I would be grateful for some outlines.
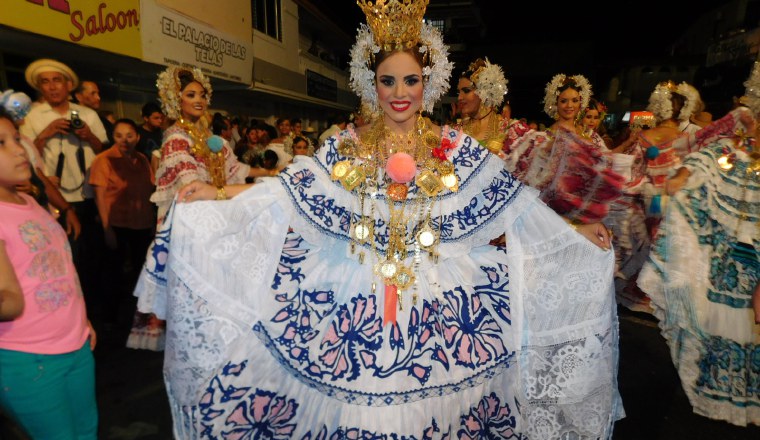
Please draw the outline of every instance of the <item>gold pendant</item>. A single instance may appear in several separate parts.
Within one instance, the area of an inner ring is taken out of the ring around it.
[[[351,167],[351,161],[340,161],[333,166],[331,176],[332,180],[339,180],[343,178],[348,172]]]
[[[442,176],[440,178],[444,186],[450,190],[450,191],[455,192],[458,190],[458,178],[455,173],[450,173]]]
[[[425,224],[418,232],[416,236],[417,242],[423,249],[427,250],[434,246],[437,243],[438,239],[437,235],[433,229],[431,228],[429,224]]]
[[[353,236],[357,241],[361,243],[365,243],[373,234],[373,224],[368,218],[364,218],[353,226]]]
[[[415,279],[414,275],[410,269],[406,267],[402,266],[398,269],[397,273],[393,279],[393,284],[395,284],[399,290],[406,289],[412,285]]]
[[[424,170],[416,177],[415,182],[418,187],[429,197],[433,197],[437,195],[444,187],[443,183],[439,177],[433,172],[429,170]]]
[[[388,260],[380,262],[375,266],[375,273],[382,277],[387,281],[392,279],[396,273],[398,268],[395,262]]]
[[[363,183],[366,178],[366,174],[361,166],[355,166],[350,168],[350,170],[340,180],[344,187],[348,191],[352,191]]]
[[[441,160],[443,161],[438,161],[438,162],[435,167],[441,175],[444,175],[453,174],[455,170],[454,164],[451,162],[447,160]]]

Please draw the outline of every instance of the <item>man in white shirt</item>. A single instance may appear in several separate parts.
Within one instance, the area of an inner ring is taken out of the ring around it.
[[[69,101],[70,94],[78,85],[78,77],[67,65],[51,59],[38,59],[28,66],[25,73],[26,81],[42,95],[42,102],[31,109],[20,128],[21,133],[31,139],[43,158],[43,171],[59,189],[65,200],[71,205],[80,221],[82,230],[79,238],[70,237],[72,254],[86,297],[97,292],[97,280],[99,276],[97,266],[99,244],[103,243],[102,232],[96,220],[97,211],[94,202],[94,192],[87,182],[88,173],[95,156],[107,140],[105,129],[96,112],[89,108]]]
[[[319,145],[320,146],[330,137],[339,133],[343,130],[345,130],[348,122],[348,118],[343,114],[341,114],[332,121],[331,120],[332,125],[327,129],[321,133],[318,139]]]

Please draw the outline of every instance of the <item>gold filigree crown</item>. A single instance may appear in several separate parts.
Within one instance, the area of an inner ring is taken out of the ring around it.
[[[429,0],[375,0],[374,2],[366,0],[357,0],[357,3],[366,16],[368,25],[371,29],[376,44],[386,51],[406,49],[412,48],[419,42],[423,18]]]

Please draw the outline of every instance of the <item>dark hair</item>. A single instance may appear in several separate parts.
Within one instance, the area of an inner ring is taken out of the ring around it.
[[[469,80],[473,82],[471,78],[479,69],[485,67],[485,60],[481,58],[478,58],[470,64],[466,70],[461,73],[460,78],[464,78]]]
[[[16,123],[13,117],[2,106],[0,106],[0,119],[8,119],[14,126],[15,128],[16,124]]]
[[[686,102],[686,97],[676,92],[671,92],[672,114],[672,119],[680,119],[680,114]]]
[[[135,132],[139,133],[137,124],[131,119],[127,118],[121,118],[116,121],[113,125],[113,131],[115,131],[115,129],[118,125],[123,124],[129,125]],[[113,137],[113,133],[111,133],[112,135]]]
[[[217,112],[213,114],[212,123],[212,133],[216,135],[220,135],[222,131],[227,130],[228,128],[227,122],[229,119],[221,113]]]
[[[309,142],[306,138],[305,138],[301,136],[296,136],[293,138],[292,145],[294,145],[301,141],[306,142],[308,148]]]
[[[582,89],[572,77],[566,76],[561,85],[557,88],[557,99],[559,99],[559,95],[563,92],[568,89],[572,89],[580,93]]]
[[[291,122],[291,119],[287,117],[281,117],[276,120],[276,125],[278,126],[285,121]]]
[[[275,151],[271,150],[265,150],[262,154],[262,167],[268,169],[275,169],[279,161],[279,157]]]
[[[291,124],[296,125],[294,124],[301,123],[302,123],[302,120],[299,118],[294,118],[292,119],[291,120]]]
[[[270,141],[277,138],[277,130],[272,125],[265,123],[262,122],[257,128],[266,131]]]
[[[146,118],[150,117],[155,112],[162,113],[161,107],[158,103],[154,101],[150,101],[142,106],[141,113],[142,117]]]
[[[180,85],[179,90],[182,91],[190,84],[193,82],[197,82],[200,84],[195,78],[192,72],[188,70],[181,70],[177,72],[177,78],[179,79]],[[201,84],[204,90],[208,93],[204,86]]]

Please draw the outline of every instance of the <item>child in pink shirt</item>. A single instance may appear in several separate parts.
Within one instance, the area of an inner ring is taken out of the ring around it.
[[[0,240],[0,407],[24,428],[33,439],[96,439],[98,414],[95,399],[93,347],[95,342],[94,335],[87,319],[82,293],[65,232],[49,213],[26,194],[17,191],[16,186],[28,180],[32,174],[29,162],[12,118],[0,108]]]

